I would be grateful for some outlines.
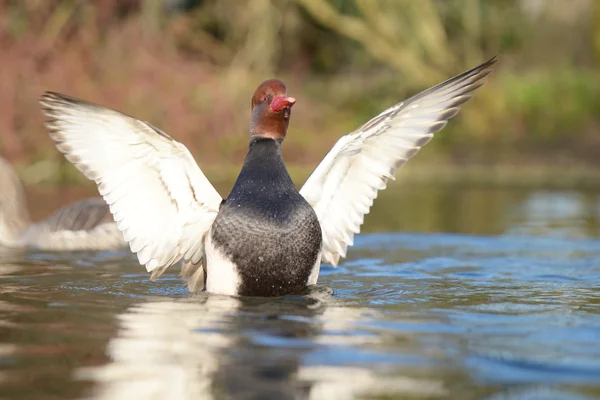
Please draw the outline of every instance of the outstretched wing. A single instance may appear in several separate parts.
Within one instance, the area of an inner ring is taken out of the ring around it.
[[[57,142],[57,148],[88,178],[95,181],[102,196],[108,205],[116,223],[133,252],[137,254],[140,263],[149,271],[153,271],[153,278],[160,276],[165,269],[182,259],[193,264],[199,263],[204,254],[204,237],[215,218],[222,199],[197,165],[186,147],[150,124],[109,109],[60,94],[48,92],[40,98],[44,114],[49,118],[46,124],[50,132],[50,137]]]
[[[385,189],[388,179],[394,179],[395,170],[403,165],[433,138],[433,134],[444,128],[448,120],[457,114],[462,104],[469,100],[476,89],[483,85],[485,76],[489,74],[495,61],[495,57],[485,63],[418,94],[386,110],[355,131],[340,138],[299,191],[313,207],[319,219],[323,233],[323,261],[336,266],[340,257],[345,257],[347,247],[353,243],[353,235],[357,233],[379,190]]]

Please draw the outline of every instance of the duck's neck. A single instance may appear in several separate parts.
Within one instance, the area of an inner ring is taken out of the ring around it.
[[[20,235],[31,223],[28,211],[27,212],[24,190],[18,177],[12,167],[5,161],[0,158],[0,244],[9,245],[16,244]]]
[[[293,187],[293,183],[285,166],[281,150],[281,141],[267,138],[252,137],[250,141],[249,150],[242,168],[230,196],[240,192],[245,193],[256,191],[262,191],[283,190],[289,187]]]

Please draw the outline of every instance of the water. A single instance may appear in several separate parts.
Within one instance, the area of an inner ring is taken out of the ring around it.
[[[89,253],[0,252],[0,399],[307,399],[439,399],[600,399],[600,192],[459,187],[397,186],[379,198],[362,234],[339,268],[323,267],[319,284],[306,295],[274,299],[233,298],[206,294],[188,295],[175,269],[156,282],[150,282],[144,271],[127,252]],[[38,215],[48,202],[33,204]]]

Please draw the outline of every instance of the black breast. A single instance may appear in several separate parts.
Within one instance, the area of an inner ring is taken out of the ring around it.
[[[222,252],[237,266],[241,281],[238,291],[239,295],[264,296],[277,296],[301,292],[306,286],[308,278],[320,252],[322,244],[321,230],[317,217],[312,208],[298,192],[290,179],[282,159],[279,142],[269,139],[259,139],[251,143],[249,152],[239,177],[230,195],[222,204],[211,231],[213,243]]]

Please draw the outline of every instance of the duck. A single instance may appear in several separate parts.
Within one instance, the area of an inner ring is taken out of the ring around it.
[[[304,293],[308,287],[317,283],[321,265],[330,264],[335,267],[346,254],[380,190],[384,189],[395,173],[443,128],[484,82],[496,62],[496,57],[392,106],[337,141],[298,191],[287,170],[282,153],[282,145],[288,130],[295,98],[288,96],[286,85],[278,79],[270,79],[260,84],[252,96],[248,152],[229,196],[222,198],[206,177],[187,148],[165,132],[149,123],[99,105],[54,92],[45,92],[40,99],[46,127],[58,150],[88,178],[95,182],[131,250],[155,281],[169,267],[181,261],[181,275],[192,292],[204,291],[231,296],[284,296]]]
[[[127,244],[113,219],[106,202],[100,197],[86,199],[72,203],[57,210],[46,219],[35,223],[31,220],[26,205],[26,200],[23,186],[11,164],[4,158],[0,156],[0,246],[6,248],[21,249],[25,248],[51,251],[108,250],[118,250],[127,248]]]

